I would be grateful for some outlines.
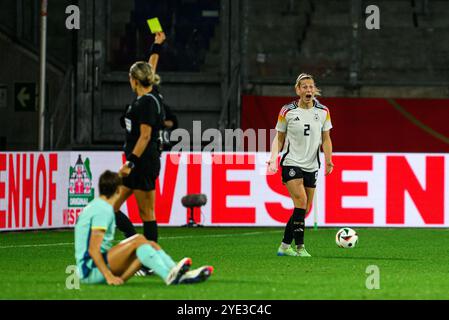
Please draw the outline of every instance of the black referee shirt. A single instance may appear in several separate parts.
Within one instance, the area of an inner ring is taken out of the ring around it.
[[[127,108],[124,119],[126,134],[126,138],[124,148],[125,154],[128,155],[132,152],[140,136],[140,125],[143,124],[149,125],[152,129],[150,141],[142,156],[146,155],[153,150],[154,145],[158,144],[160,136],[160,131],[163,125],[163,109],[162,102],[159,95],[152,92],[138,98]]]

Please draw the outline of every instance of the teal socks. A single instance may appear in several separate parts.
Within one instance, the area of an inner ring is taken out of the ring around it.
[[[170,256],[166,254],[164,250],[163,251],[162,249],[155,252],[160,256],[164,263],[170,270],[174,267],[176,266],[176,264]]]
[[[165,259],[169,258],[172,262],[173,262],[164,252],[161,254],[150,245],[148,244],[143,244],[136,250],[136,254],[138,259],[144,266],[153,270],[160,277],[165,280],[170,272],[171,268],[167,266]],[[169,262],[171,261],[166,260]],[[158,250],[161,251],[163,250]]]

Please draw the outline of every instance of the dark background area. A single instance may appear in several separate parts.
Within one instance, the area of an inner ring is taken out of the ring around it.
[[[166,102],[179,119],[179,127],[192,131],[192,121],[201,121],[201,131],[211,128],[247,128],[244,119],[252,117],[244,96],[279,97],[279,102],[264,107],[272,109],[259,114],[276,114],[284,100],[295,99],[293,85],[298,74],[304,72],[313,74],[333,115],[339,120],[333,133],[336,139],[335,151],[350,150],[353,142],[359,151],[394,151],[395,145],[379,141],[375,149],[357,139],[367,134],[361,126],[353,126],[348,117],[351,108],[357,108],[358,123],[365,123],[371,129],[368,133],[374,135],[378,119],[395,119],[397,112],[383,107],[384,99],[405,99],[404,108],[426,126],[447,138],[446,132],[440,125],[442,115],[449,114],[449,2],[441,0],[295,0],[109,0],[48,0],[47,75],[46,150],[118,150],[123,140],[123,133],[118,120],[125,105],[135,97],[129,87],[127,71],[133,62],[148,59],[153,38],[146,23],[147,18],[158,17],[167,36],[161,55],[158,70],[162,78],[161,91]],[[0,110],[0,149],[5,150],[37,150],[38,118],[35,104],[21,108],[18,96],[25,84],[34,84],[38,89],[39,75],[39,58],[40,0],[0,0],[0,89],[7,95]],[[435,139],[416,125],[410,125],[404,134],[422,137],[414,144],[421,146],[419,150],[409,147],[409,141],[397,149],[403,151],[426,151],[437,152],[440,148],[427,148],[426,140]],[[66,7],[72,4],[79,6],[81,13],[81,30],[66,30]],[[368,30],[365,26],[367,5],[377,5],[380,11],[380,30]],[[362,98],[354,105],[335,103],[331,98]],[[29,103],[36,94],[30,87],[22,92]],[[353,127],[353,139],[346,139],[341,134]],[[265,127],[255,121],[250,128],[256,129]],[[425,99],[439,99],[438,107]],[[420,107],[428,111],[423,114],[415,114]],[[377,99],[365,106],[364,99]],[[445,138],[438,141],[447,148]],[[360,145],[366,145],[366,150],[360,150]]]

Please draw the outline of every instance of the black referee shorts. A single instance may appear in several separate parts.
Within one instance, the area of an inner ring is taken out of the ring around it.
[[[316,184],[318,173],[318,171],[311,172],[307,172],[303,171],[300,167],[290,166],[282,166],[282,181],[284,184],[291,180],[298,179],[303,179],[304,186],[308,188],[316,188]]]
[[[139,164],[132,170],[129,176],[123,178],[123,185],[128,188],[135,190],[150,191],[155,190],[156,180],[159,175],[161,166],[160,157],[158,156],[151,159],[141,159]]]

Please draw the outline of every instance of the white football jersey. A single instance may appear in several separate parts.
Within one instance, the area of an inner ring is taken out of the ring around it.
[[[313,107],[309,109],[305,109],[298,106],[297,100],[287,105],[283,106],[279,114],[276,130],[280,132],[286,132],[286,136],[281,163],[282,166],[294,166],[299,167],[306,172],[313,172],[319,169],[320,165],[319,154],[319,150],[322,143],[322,132],[331,130],[332,126],[329,109],[320,103],[315,98]]]

